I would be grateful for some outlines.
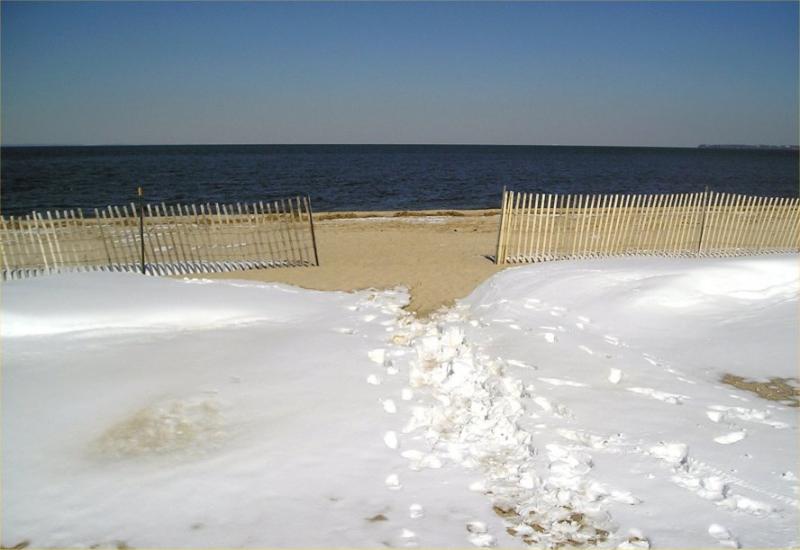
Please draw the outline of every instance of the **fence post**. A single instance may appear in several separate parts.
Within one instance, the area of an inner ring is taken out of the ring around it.
[[[506,205],[507,199],[506,190],[506,186],[503,186],[502,193],[501,205],[500,224],[498,233],[498,237],[496,249],[495,264],[500,265],[504,263],[504,258],[501,258],[501,246],[504,234],[503,228],[506,215]]]
[[[305,204],[307,211],[309,215],[309,221],[313,248],[316,266],[320,266],[318,255],[317,245],[315,236],[315,232],[313,220],[313,211],[312,211],[310,195],[307,194],[305,197]]]
[[[709,208],[709,189],[706,185],[704,192],[703,208],[701,222],[700,233],[698,243],[697,254],[699,255],[702,250],[702,243],[703,239],[708,208]]]
[[[137,189],[139,208],[139,229],[140,243],[141,265],[142,274],[146,274],[145,254],[144,231],[144,219],[143,196],[143,189],[140,185]]]

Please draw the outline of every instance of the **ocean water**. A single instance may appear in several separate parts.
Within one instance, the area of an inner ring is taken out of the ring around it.
[[[337,145],[210,145],[186,146],[3,147],[0,153],[0,197],[3,214],[25,214],[33,210],[100,207],[134,201],[137,186],[143,186],[147,201],[173,203],[226,202],[267,200],[297,194],[309,194],[316,211],[370,210],[466,209],[499,207],[502,186],[517,191],[567,193],[661,193],[702,191],[706,186],[717,191],[788,197],[798,196],[798,151],[609,147],[536,146]]]

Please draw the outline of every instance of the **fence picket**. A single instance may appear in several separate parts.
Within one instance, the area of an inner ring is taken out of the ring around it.
[[[497,263],[524,263],[569,258],[603,257],[634,254],[652,254],[668,257],[687,256],[725,256],[800,249],[800,199],[757,197],[711,191],[696,193],[633,195],[606,194],[588,195],[520,193],[504,189],[497,243]]]

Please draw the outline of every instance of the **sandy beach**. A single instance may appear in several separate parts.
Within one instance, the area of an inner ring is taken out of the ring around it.
[[[409,212],[339,212],[315,214],[315,226],[321,266],[254,270],[200,275],[196,277],[239,279],[286,283],[310,289],[349,291],[370,288],[382,289],[403,286],[409,289],[412,297],[408,309],[422,317],[467,295],[479,284],[502,268],[493,263],[499,219],[499,210],[432,210]]]

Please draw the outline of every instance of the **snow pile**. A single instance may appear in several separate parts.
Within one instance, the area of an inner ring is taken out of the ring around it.
[[[6,283],[3,298],[3,545],[62,546],[244,546],[559,547],[567,545],[629,548],[680,547],[797,546],[798,540],[797,416],[791,402],[769,401],[720,381],[726,373],[753,379],[796,378],[799,275],[796,257],[751,259],[626,259],[543,264],[507,270],[486,282],[463,302],[422,322],[400,309],[408,297],[404,290],[327,293],[241,282],[175,281],[119,274],[78,274]]]
[[[324,293],[297,289],[287,285],[213,281],[206,279],[186,279],[175,293],[167,286],[137,274],[115,274],[110,276],[80,273],[74,273],[51,277],[35,278],[22,284],[10,283],[4,286],[7,290],[3,297],[3,315],[0,337],[51,335],[82,331],[86,332],[155,331],[209,329],[232,325],[270,321],[282,323],[304,319],[316,310],[314,300],[291,300],[287,295],[307,294],[321,297]]]
[[[797,544],[798,484],[793,472],[798,460],[796,410],[719,383],[724,372],[753,377],[796,377],[799,275],[797,258],[702,260],[633,259],[558,263],[511,269],[490,279],[457,308],[439,314],[428,324],[411,324],[409,339],[416,352],[409,364],[412,386],[429,388],[434,401],[415,408],[404,433],[423,433],[434,457],[473,469],[483,479],[472,487],[487,496],[509,533],[531,545],[594,545],[623,547],[792,546]],[[492,544],[491,533],[475,544]]]
[[[3,289],[1,331],[3,343],[2,545],[11,547],[26,541],[32,546],[231,547],[417,545],[420,541],[439,546],[468,544],[466,525],[491,511],[482,495],[471,493],[461,471],[440,478],[406,478],[403,458],[392,449],[413,398],[407,375],[391,364],[403,354],[391,340],[408,297],[405,291],[329,293],[245,282],[178,281],[127,274],[92,273],[63,275],[5,283]]]

